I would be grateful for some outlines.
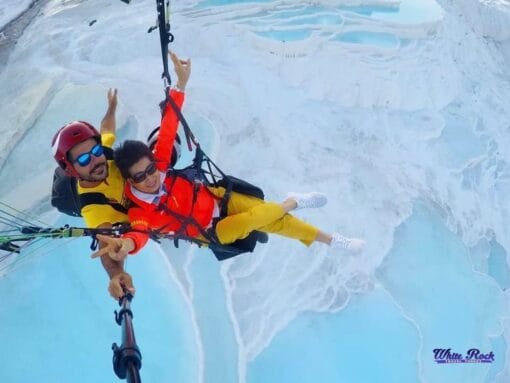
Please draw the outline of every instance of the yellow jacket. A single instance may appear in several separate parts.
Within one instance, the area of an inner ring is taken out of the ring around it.
[[[124,197],[124,180],[119,170],[113,160],[108,160],[108,177],[96,187],[82,187],[78,181],[77,190],[79,194],[95,192],[103,194],[108,199],[126,206],[126,200]],[[107,223],[113,224],[120,222],[128,222],[128,216],[116,210],[111,206],[106,204],[90,204],[85,206],[81,209],[81,213],[84,219],[86,226],[90,228],[95,228],[102,224]],[[115,140],[115,134],[101,134],[102,145],[111,148]]]

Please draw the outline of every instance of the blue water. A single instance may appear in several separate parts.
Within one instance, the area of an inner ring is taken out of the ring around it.
[[[204,368],[206,372],[203,383],[214,382],[239,382],[237,371],[238,367],[238,349],[232,325],[227,311],[225,291],[220,273],[220,264],[208,249],[197,249],[190,268],[190,277],[194,281],[193,290],[193,303],[196,310],[198,324],[205,352],[204,359]]]
[[[443,10],[435,0],[402,0],[398,8],[398,12],[376,10],[371,16],[375,18],[400,24],[415,24],[433,22],[441,18],[443,14]]]
[[[398,301],[407,314],[417,323],[423,336],[423,346],[420,354],[425,380],[437,383],[462,382],[482,382],[490,366],[478,364],[458,365],[437,365],[433,359],[433,348],[451,348],[455,352],[464,353],[471,348],[478,348],[485,353],[492,351],[490,335],[500,333],[501,329],[499,321],[504,311],[504,300],[501,289],[490,277],[475,272],[470,262],[469,251],[455,234],[448,230],[439,215],[425,205],[418,204],[410,218],[395,231],[394,247],[377,272],[378,277],[386,288]],[[498,353],[495,358],[504,357]]]
[[[399,45],[399,38],[389,33],[380,33],[364,30],[364,22],[368,19],[374,19],[402,24],[415,24],[435,21],[441,18],[443,9],[433,0],[404,0],[399,5],[339,6],[309,5],[288,5],[269,8],[255,9],[254,13],[248,16],[231,17],[230,19],[246,26],[257,27],[254,31],[257,35],[270,39],[280,41],[295,41],[304,40],[310,37],[313,31],[324,27],[328,28],[320,36],[327,34],[334,40],[356,44],[365,44],[386,47],[395,47]],[[208,8],[221,5],[232,5],[244,3],[267,3],[271,1],[207,0],[197,3],[198,8]],[[340,29],[346,18],[357,24],[360,30],[343,33]],[[336,32],[330,29],[337,28]],[[265,27],[262,31],[259,27]]]
[[[491,340],[491,345],[492,345],[491,349],[497,357],[494,362],[490,367],[489,371],[485,379],[485,383],[491,383],[495,382],[495,378],[499,372],[500,372],[504,369],[505,365],[507,346],[504,336],[499,336]]]
[[[0,294],[2,301],[0,308],[0,338],[2,342],[2,367],[0,371],[0,381],[8,383],[54,382],[91,382],[118,381],[112,370],[112,342],[121,343],[121,329],[114,321],[113,311],[119,307],[107,294],[107,277],[98,260],[90,260],[89,241],[80,239],[68,242],[62,240],[58,249],[35,258],[0,279]],[[198,362],[195,338],[189,319],[189,310],[182,298],[176,285],[169,277],[164,263],[151,246],[143,254],[130,258],[127,267],[134,279],[137,292],[132,304],[135,333],[143,357],[141,374],[146,382],[178,381],[183,382],[197,381]]]
[[[429,144],[434,152],[438,154],[438,159],[446,164],[460,168],[466,166],[466,163],[472,159],[482,155],[486,152],[487,143],[487,139],[481,137],[475,133],[475,121],[469,120],[463,116],[464,112],[459,105],[451,104],[446,109],[444,126],[439,137],[430,140]],[[465,179],[464,183],[466,187],[472,186],[469,179]]]
[[[291,17],[302,15],[307,15],[319,12],[339,12],[337,11],[354,13],[358,15],[399,23],[411,24],[434,21],[440,18],[442,14],[442,10],[435,0],[403,0],[399,5],[390,4],[386,6],[380,5],[340,6],[305,6],[297,4],[295,10],[287,10],[285,13],[275,10],[275,14],[279,14],[282,20]],[[198,2],[198,7],[203,8],[227,5],[244,4],[249,3],[260,4],[276,2],[272,0],[203,0]]]
[[[349,12],[353,12],[357,14],[367,16],[371,16],[389,13],[399,13],[400,9],[399,5],[384,6],[347,6],[341,7],[341,9]]]
[[[367,295],[354,297],[346,309],[337,314],[311,313],[302,314],[274,338],[270,346],[259,355],[249,366],[247,379],[248,383],[262,382],[269,383],[296,382],[304,383],[329,382],[354,382],[358,383],[403,382],[409,383],[418,382],[418,367],[416,361],[419,338],[417,330],[409,321],[405,320],[389,295],[379,288]]]
[[[507,254],[504,248],[500,244],[493,240],[491,243],[491,248],[488,259],[488,274],[495,279],[503,290],[509,289],[510,285],[510,269],[507,262]]]

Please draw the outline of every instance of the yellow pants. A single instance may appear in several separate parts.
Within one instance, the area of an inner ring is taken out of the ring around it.
[[[300,240],[304,245],[309,246],[314,241],[318,233],[319,229],[285,212],[280,204],[265,201],[255,197],[232,192],[227,207],[227,216],[219,221],[216,226],[216,234],[219,240],[223,244],[228,244],[246,237],[254,230],[270,233],[274,233],[287,237]],[[220,198],[224,195],[225,189],[220,187],[216,188],[210,187],[211,193]]]

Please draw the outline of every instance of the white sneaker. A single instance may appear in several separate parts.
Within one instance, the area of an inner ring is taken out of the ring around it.
[[[366,244],[364,240],[359,239],[355,238],[348,238],[343,236],[338,233],[332,233],[332,239],[330,245],[332,248],[339,249],[344,249],[348,250],[353,253],[357,254],[364,250]]]
[[[317,192],[303,193],[299,193],[291,192],[287,194],[286,199],[294,199],[297,204],[296,210],[304,208],[318,208],[324,206],[327,202],[327,198],[325,194]]]

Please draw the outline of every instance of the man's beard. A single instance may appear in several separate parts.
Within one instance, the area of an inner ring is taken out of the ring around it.
[[[108,176],[108,167],[106,162],[104,162],[95,165],[88,174],[87,177],[81,177],[82,180],[92,182],[104,181]],[[101,169],[99,172],[97,170]]]

